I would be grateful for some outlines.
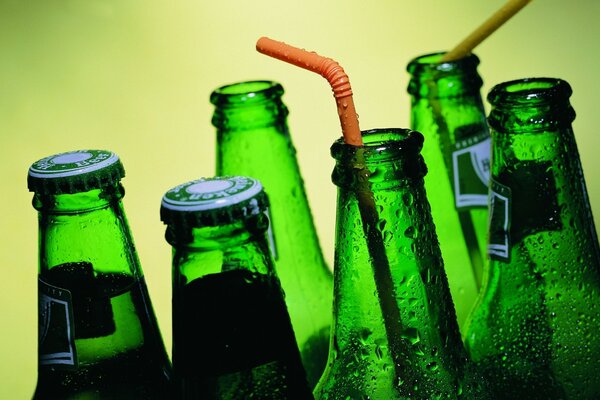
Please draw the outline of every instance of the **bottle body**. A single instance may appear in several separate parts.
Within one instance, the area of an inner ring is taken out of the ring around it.
[[[595,372],[600,366],[600,342],[595,336],[600,327],[600,261],[597,238],[571,123],[575,115],[568,101],[571,91],[567,83],[561,80],[540,78],[508,82],[494,87],[489,97],[492,107],[489,119],[492,130],[492,181],[490,191],[491,208],[489,253],[490,259],[484,280],[484,287],[467,325],[465,341],[468,350],[483,372],[495,378],[491,383],[498,398],[565,399],[593,399],[600,395],[600,380]]]
[[[439,63],[442,54],[432,54],[419,57],[409,63],[408,67],[411,77],[408,91],[411,96],[411,128],[423,133],[425,137],[425,144],[422,153],[430,170],[424,180],[451,290],[461,327],[473,305],[481,283],[485,252],[488,213],[487,208],[487,196],[489,173],[490,138],[480,92],[482,82],[477,72],[478,59],[474,54],[455,62]]]
[[[288,110],[281,100],[283,89],[279,84],[263,81],[239,83],[222,87],[211,94],[211,101],[216,107],[212,122],[217,129],[217,175],[243,175],[255,177],[264,184],[270,201],[269,213],[273,235],[272,248],[278,275],[286,295],[286,302],[309,382],[313,387],[321,375],[327,356],[333,287],[332,275],[323,258],[310,211],[302,179],[286,121]]]
[[[173,364],[177,397],[183,399],[204,399],[239,400],[252,398],[289,399],[311,399],[312,395],[308,386],[281,287],[270,256],[266,235],[268,219],[264,211],[244,212],[247,216],[238,220],[229,217],[236,211],[219,211],[223,218],[198,224],[178,221],[168,215],[164,220],[168,224],[166,239],[173,247]],[[215,182],[231,182],[231,178],[217,181],[213,180],[199,182],[186,186],[194,188],[215,186]],[[201,195],[205,199],[214,194],[203,191]],[[236,177],[237,182],[247,182]]]
[[[339,188],[337,205],[334,312],[334,320],[328,365],[315,390],[315,397],[322,399],[366,398],[379,399],[486,398],[477,386],[459,335],[455,314],[423,185],[426,169],[420,154],[422,136],[414,131],[391,129],[363,132],[364,147],[356,147],[337,142],[331,149],[337,162],[332,179]]]
[[[158,328],[121,202],[123,190],[119,183],[104,188],[78,193],[54,195],[34,195],[34,205],[39,211],[40,255],[39,262],[39,350],[38,381],[34,398],[159,398],[169,397],[170,387],[170,364]]]

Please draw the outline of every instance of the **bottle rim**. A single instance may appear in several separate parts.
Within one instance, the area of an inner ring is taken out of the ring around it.
[[[529,105],[537,103],[550,102],[561,100],[566,100],[572,95],[572,89],[568,82],[559,78],[541,77],[532,77],[508,81],[495,85],[490,91],[487,98],[491,105],[495,107],[505,104],[510,106]]]
[[[415,76],[426,73],[449,73],[458,71],[462,71],[466,69],[476,69],[480,62],[479,58],[473,53],[457,60],[451,61],[440,62],[440,58],[447,52],[443,51],[430,53],[415,57],[408,63],[406,69],[413,76]]]
[[[248,81],[242,81],[221,86],[213,91],[210,96],[210,102],[216,106],[232,106],[250,103],[257,103],[276,98],[281,97],[284,92],[282,85],[278,82],[267,80],[252,80]]]
[[[364,144],[360,147],[344,143],[343,138],[338,139],[331,147],[331,154],[336,161],[332,176],[333,183],[338,187],[353,190],[364,190],[365,179],[367,176],[371,188],[384,186],[390,187],[400,180],[409,179],[421,179],[427,174],[427,168],[420,153],[424,139],[421,133],[410,129],[396,128],[378,128],[361,132]],[[396,165],[390,171],[390,175],[386,174],[382,175],[377,172],[382,166],[390,164]],[[385,175],[384,181],[380,179]]]
[[[338,161],[348,158],[354,159],[359,151],[367,162],[372,159],[381,160],[392,158],[419,154],[422,148],[424,139],[423,135],[419,132],[410,129],[400,128],[377,128],[373,129],[361,131],[364,144],[361,146],[356,146],[345,143],[343,137],[341,137],[335,141],[331,148],[331,155]]]
[[[333,144],[332,148],[332,156],[337,159],[337,155],[344,150],[354,153],[362,148],[364,154],[373,153],[380,153],[392,147],[396,150],[400,150],[404,152],[411,151],[415,153],[420,152],[423,145],[423,135],[419,132],[410,129],[402,128],[377,128],[365,130],[360,132],[362,136],[364,145],[360,146],[356,146],[345,143],[343,137],[338,138]]]

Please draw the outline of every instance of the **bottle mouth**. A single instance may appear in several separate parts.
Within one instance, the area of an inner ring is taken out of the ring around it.
[[[467,95],[478,95],[483,82],[477,71],[479,60],[477,56],[473,54],[468,55],[460,59],[441,63],[441,59],[446,52],[438,52],[419,56],[408,63],[407,70],[411,76],[407,89],[408,93],[416,98],[438,98],[459,97]]]
[[[413,157],[421,152],[423,144],[423,135],[419,132],[408,129],[398,128],[380,128],[362,131],[363,146],[354,146],[345,143],[343,138],[339,138],[331,147],[331,154],[336,161],[348,160],[352,160],[356,161],[358,153],[360,153],[360,159],[367,161],[382,161],[393,158],[411,156]]]
[[[217,106],[221,106],[241,104],[266,101],[280,96],[285,92],[280,83],[266,80],[256,80],[254,81],[247,81],[239,82],[222,86],[214,90],[210,96],[210,102]]]
[[[437,52],[418,56],[410,61],[407,66],[407,71],[413,76],[425,73],[449,73],[455,71],[459,71],[467,69],[476,69],[480,62],[478,57],[474,54],[470,54],[458,60],[444,62],[440,62],[441,59],[446,52]]]
[[[422,179],[428,171],[420,153],[423,143],[423,137],[421,133],[408,129],[388,128],[386,129],[374,129],[361,132],[364,144],[360,147],[344,143],[343,138],[338,139],[331,147],[331,153],[336,162],[332,175],[332,181],[336,186],[349,190],[366,190],[366,183],[372,189],[391,189],[407,179]]]
[[[493,87],[488,96],[488,100],[492,107],[488,117],[488,122],[493,131],[508,133],[528,133],[543,132],[567,127],[573,122],[576,114],[569,102],[569,98],[572,93],[572,89],[566,81],[556,78],[545,78],[528,78],[509,81],[501,83]]]
[[[567,100],[572,94],[572,90],[569,84],[562,79],[541,77],[542,78],[529,78],[519,79],[501,83],[493,87],[488,96],[488,101],[494,106],[506,104],[511,106],[520,105],[531,105],[544,102],[563,101]]]

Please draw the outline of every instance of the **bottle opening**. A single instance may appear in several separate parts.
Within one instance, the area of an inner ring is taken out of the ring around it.
[[[249,81],[234,83],[220,87],[213,91],[210,97],[211,104],[220,105],[243,103],[250,101],[263,100],[270,99],[281,96],[284,92],[283,88],[279,83],[271,81],[264,81],[259,80],[255,81]]]
[[[381,129],[374,129],[361,132],[364,144],[363,146],[355,146],[344,143],[343,138],[338,139],[331,147],[331,154],[337,160],[350,159],[354,159],[360,150],[360,157],[364,157],[365,161],[409,156],[413,157],[420,152],[423,144],[423,137],[421,133],[409,129],[395,128],[385,128]]]
[[[569,126],[575,118],[575,113],[569,102],[569,98],[572,93],[572,89],[566,81],[556,78],[527,78],[500,83],[493,87],[488,96],[488,100],[492,107],[488,119],[489,126],[496,132],[515,133],[527,133],[543,132]]]
[[[460,59],[454,61],[440,62],[445,52],[439,52],[424,55],[414,58],[407,66],[407,70],[411,76],[407,90],[408,93],[416,98],[425,98],[429,99],[479,95],[483,82],[477,71],[479,60],[477,56],[472,54]]]
[[[232,95],[241,94],[249,94],[262,91],[272,87],[275,85],[273,82],[265,81],[250,81],[248,82],[242,82],[225,86],[216,90],[222,94]]]
[[[550,82],[538,80],[530,81],[518,82],[510,85],[506,87],[506,91],[513,93],[535,90],[540,90],[552,88],[555,84],[554,82]]]
[[[435,71],[440,72],[450,72],[456,70],[463,70],[467,68],[475,69],[479,64],[479,60],[477,56],[473,54],[471,54],[465,57],[454,61],[440,62],[440,61],[445,54],[445,52],[437,52],[419,56],[410,61],[407,66],[407,70],[412,76],[424,73],[431,73]]]
[[[527,78],[505,82],[497,85],[493,87],[488,96],[489,102],[495,106],[503,104],[527,104],[568,99],[572,93],[572,89],[566,81],[556,78]]]
[[[331,154],[336,161],[336,165],[332,174],[332,181],[339,187],[343,187],[352,190],[359,190],[364,185],[365,172],[369,175],[368,180],[371,186],[376,185],[379,189],[383,186],[390,187],[397,185],[400,180],[406,179],[421,178],[426,174],[427,170],[420,153],[423,143],[423,137],[421,133],[408,129],[392,128],[362,131],[363,146],[355,146],[345,143],[341,137],[331,146]]]

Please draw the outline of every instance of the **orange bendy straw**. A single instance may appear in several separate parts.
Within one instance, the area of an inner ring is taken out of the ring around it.
[[[390,342],[389,346],[394,360],[394,371],[399,380],[401,376],[408,388],[418,384],[410,377],[403,377],[403,372],[407,366],[407,357],[403,354],[402,335],[403,330],[401,316],[395,294],[390,265],[386,253],[384,242],[378,224],[380,219],[374,197],[369,185],[367,190],[357,190],[356,196],[368,250],[372,260],[373,273],[377,294],[383,317],[385,329]],[[320,74],[327,79],[331,85],[336,101],[345,144],[360,147],[356,150],[354,167],[360,181],[370,185],[369,179],[371,174],[364,159],[365,155],[362,138],[354,105],[349,79],[341,66],[335,61],[312,52],[290,46],[284,43],[263,37],[256,43],[256,49],[264,54]]]
[[[479,44],[489,36],[532,0],[508,0],[506,3],[482,24],[442,58],[440,62],[448,62],[457,60],[466,56]]]
[[[355,108],[349,78],[339,63],[330,58],[324,57],[312,52],[291,46],[285,43],[265,37],[261,37],[256,44],[256,49],[261,53],[280,60],[317,73],[327,79],[333,91],[335,97],[343,135],[345,143],[356,146],[362,146],[363,143],[358,121],[358,117]]]

